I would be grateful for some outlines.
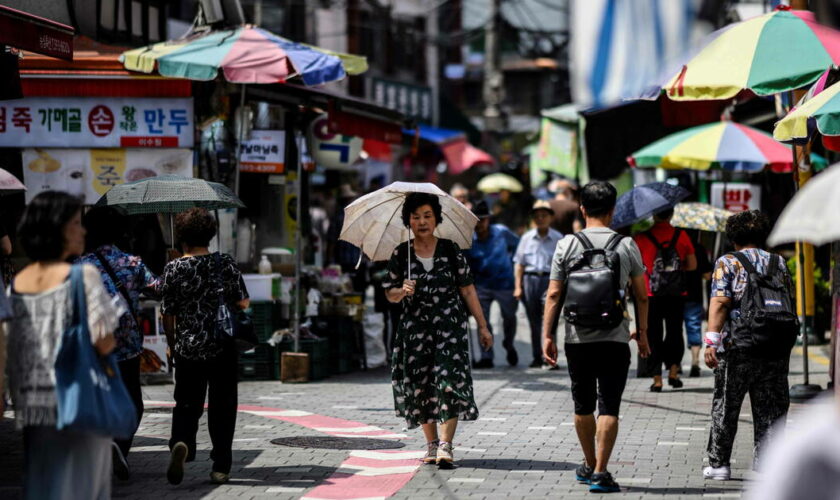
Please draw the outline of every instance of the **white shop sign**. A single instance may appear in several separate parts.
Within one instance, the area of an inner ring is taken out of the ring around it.
[[[760,210],[761,204],[761,185],[745,183],[734,183],[714,182],[711,186],[711,204],[716,207],[725,209],[734,212],[739,212],[749,210]]]
[[[155,176],[169,174],[192,177],[193,152],[188,149],[40,149],[28,148],[23,150],[22,155],[24,182],[27,188],[26,203],[30,202],[40,192],[48,190],[61,190],[83,197],[85,204],[93,204],[109,189],[116,185]]]
[[[193,98],[141,98],[83,97],[75,98],[53,97],[32,97],[0,102],[0,147],[34,147],[157,148],[188,148],[194,145]]]

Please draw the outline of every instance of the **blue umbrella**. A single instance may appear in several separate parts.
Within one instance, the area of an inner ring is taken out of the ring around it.
[[[672,208],[690,195],[689,191],[679,186],[675,186],[664,182],[655,182],[638,186],[620,196],[617,201],[612,224],[613,228],[625,227],[637,222],[665,209]]]

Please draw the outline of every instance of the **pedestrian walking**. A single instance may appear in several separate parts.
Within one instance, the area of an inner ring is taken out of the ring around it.
[[[735,252],[719,258],[714,267],[709,308],[708,330],[705,334],[704,358],[708,367],[714,369],[715,379],[710,435],[707,449],[709,465],[702,471],[705,479],[728,480],[731,476],[730,460],[744,396],[749,393],[754,425],[754,464],[760,457],[760,450],[771,433],[779,431],[784,424],[789,405],[789,390],[788,377],[790,353],[799,332],[799,323],[793,306],[791,278],[783,258],[761,249],[771,229],[769,219],[758,210],[741,212],[728,218],[726,225],[726,235],[735,247]]]
[[[454,462],[453,442],[458,420],[477,420],[478,412],[474,399],[470,365],[468,312],[477,320],[481,344],[487,349],[491,348],[493,340],[479,302],[469,265],[457,245],[450,240],[434,237],[435,228],[443,222],[441,205],[437,196],[424,193],[412,193],[406,197],[402,211],[402,222],[411,229],[415,239],[397,246],[389,262],[387,278],[383,284],[390,302],[403,303],[403,312],[394,343],[392,359],[392,384],[397,415],[404,418],[409,428],[422,427],[427,443],[427,452],[422,462],[448,467]]]
[[[531,334],[533,360],[530,365],[531,368],[540,368],[544,363],[542,352],[541,336],[545,293],[548,289],[552,258],[557,244],[563,235],[551,227],[554,212],[547,201],[539,200],[534,203],[531,214],[536,227],[526,232],[520,240],[514,257],[515,271],[515,282],[514,297],[523,303],[528,318]]]
[[[648,326],[648,338],[650,343],[651,355],[646,364],[648,373],[653,379],[650,392],[661,392],[663,387],[662,376],[663,363],[668,372],[668,385],[674,388],[680,388],[684,385],[678,376],[684,352],[683,331],[684,304],[687,293],[685,272],[697,270],[697,263],[692,243],[686,232],[669,224],[673,214],[673,207],[654,214],[654,225],[647,231],[636,235],[634,239],[641,253],[646,270],[645,278],[650,299]]]
[[[687,344],[691,354],[691,365],[689,377],[700,377],[700,352],[703,340],[702,324],[705,314],[704,286],[711,278],[712,264],[709,259],[707,250],[695,235],[690,234],[697,264],[696,270],[685,272],[687,292],[683,315],[685,327]]]
[[[489,321],[491,305],[496,301],[500,306],[503,322],[503,346],[507,352],[507,361],[510,366],[515,366],[518,362],[518,354],[514,345],[517,323],[516,314],[518,302],[514,294],[513,256],[519,243],[519,238],[505,226],[500,224],[491,224],[491,215],[486,202],[480,200],[474,207],[473,212],[479,219],[475,229],[472,246],[466,253],[468,263],[475,276],[475,286],[484,316]],[[475,364],[475,368],[494,368],[494,352],[492,348],[482,352],[481,359]],[[492,335],[492,327],[488,326]]]
[[[559,243],[554,254],[543,320],[543,349],[546,360],[555,365],[559,352],[550,331],[562,305],[565,322],[564,350],[570,377],[575,416],[575,427],[585,459],[576,471],[576,480],[590,485],[590,492],[617,492],[621,490],[607,468],[618,431],[620,405],[630,366],[629,341],[635,337],[641,357],[646,357],[650,353],[647,342],[647,315],[648,297],[644,279],[644,266],[638,248],[632,239],[621,236],[609,228],[616,203],[616,189],[608,182],[596,181],[585,185],[581,193],[582,211],[587,227],[581,232],[565,236]],[[631,284],[637,307],[638,330],[631,335],[625,310],[623,292]],[[597,422],[594,415],[597,403],[598,412]]]
[[[459,183],[455,183],[450,189],[450,195],[464,205],[468,209],[472,210],[473,205],[470,199],[470,193],[468,189],[463,185]]]
[[[228,255],[209,251],[208,246],[216,231],[216,221],[205,208],[193,208],[177,215],[175,219],[176,238],[181,245],[184,256],[170,262],[165,266],[161,284],[162,311],[168,344],[174,352],[175,382],[172,432],[170,440],[171,457],[166,479],[172,484],[178,484],[183,480],[184,463],[195,459],[198,424],[207,398],[209,433],[213,444],[211,482],[218,484],[228,482],[232,463],[232,444],[236,421],[237,401],[238,352],[232,338],[217,327],[217,315],[222,307],[244,310],[249,306],[248,295],[234,259]]]
[[[23,430],[24,448],[24,499],[111,499],[111,437],[106,434],[67,428],[57,429],[58,411],[55,365],[64,332],[71,327],[74,307],[70,261],[84,252],[85,231],[82,225],[81,200],[67,193],[47,191],[36,195],[25,210],[18,232],[21,245],[31,263],[19,272],[10,287],[9,298],[13,315],[7,323],[8,345],[8,372],[17,428]],[[94,266],[83,265],[82,274],[91,342],[96,351],[103,357],[117,346],[113,334],[122,310],[112,300],[103,286],[99,273]]]
[[[555,179],[549,184],[548,189],[553,194],[553,198],[549,202],[554,212],[554,219],[552,223],[552,227],[560,232],[564,235],[579,231],[583,228],[579,207],[579,203],[576,201],[574,193],[576,185],[569,181],[564,179]]]
[[[143,337],[138,322],[139,300],[141,292],[151,297],[156,297],[159,280],[146,266],[141,258],[125,252],[119,248],[118,244],[125,245],[127,236],[123,231],[127,221],[114,209],[109,207],[93,208],[83,217],[83,224],[86,230],[86,247],[88,252],[80,258],[79,262],[92,265],[99,271],[102,282],[111,297],[122,297],[128,309],[119,319],[119,323],[114,333],[117,345],[115,351],[122,380],[130,395],[136,410],[138,426],[144,410],[140,379],[140,355],[143,350]],[[122,481],[131,477],[127,459],[133,440],[133,434],[129,438],[114,440],[112,450],[114,474]]]

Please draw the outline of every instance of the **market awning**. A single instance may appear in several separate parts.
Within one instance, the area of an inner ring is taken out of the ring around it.
[[[465,139],[461,139],[442,145],[441,149],[449,167],[449,173],[453,175],[457,175],[478,164],[495,164],[495,160],[491,155],[484,151],[471,145]]]
[[[451,141],[459,140],[465,140],[465,135],[463,131],[440,128],[424,125],[418,125],[416,129],[405,129],[403,133],[413,138],[418,131],[420,139],[428,141],[438,145],[441,145]]]
[[[249,97],[290,106],[300,106],[328,110],[330,128],[339,133],[389,143],[401,143],[403,128],[408,125],[406,117],[400,112],[363,100],[312,88],[287,83],[269,85],[249,86],[246,93]]]
[[[5,6],[0,5],[0,44],[7,45],[61,59],[72,60],[74,51],[73,40],[74,29],[69,26]]]

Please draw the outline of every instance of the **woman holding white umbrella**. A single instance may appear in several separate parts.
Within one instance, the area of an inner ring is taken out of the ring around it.
[[[398,246],[394,251],[388,265],[388,276],[383,283],[389,302],[403,302],[403,314],[394,342],[392,380],[397,414],[405,419],[410,429],[421,425],[428,444],[428,452],[422,461],[446,467],[453,463],[452,443],[458,420],[477,420],[478,410],[474,401],[470,365],[468,311],[477,320],[481,345],[488,350],[493,341],[477,297],[469,267],[457,244],[450,240],[437,237],[435,233],[443,218],[439,195],[425,193],[412,193],[406,196],[402,209],[402,222],[411,229],[415,238]]]

